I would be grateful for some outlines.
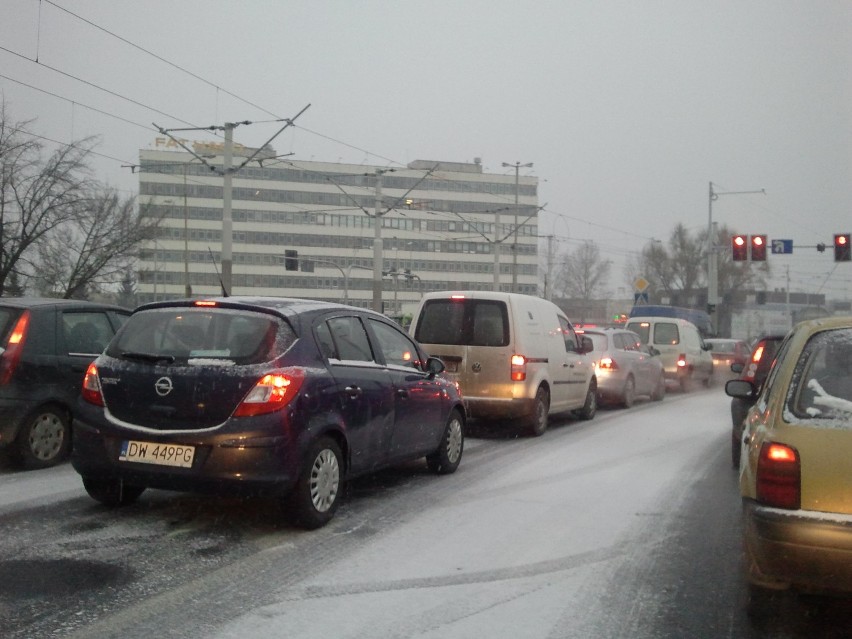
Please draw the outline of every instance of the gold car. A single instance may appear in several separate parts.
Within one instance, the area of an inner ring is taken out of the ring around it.
[[[747,412],[740,470],[740,486],[744,509],[745,554],[751,586],[776,589],[794,588],[811,591],[852,591],[852,317],[818,319],[798,324],[780,346],[776,361],[754,406]],[[747,399],[756,392],[750,381],[732,380],[726,384],[727,395]]]

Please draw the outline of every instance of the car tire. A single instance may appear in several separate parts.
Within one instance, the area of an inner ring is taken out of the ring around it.
[[[90,497],[106,506],[112,508],[126,506],[135,502],[144,491],[146,487],[129,485],[118,479],[98,479],[84,476],[82,479],[84,487]]]
[[[543,435],[548,427],[550,399],[549,391],[541,385],[537,390],[533,403],[533,409],[528,421],[527,429],[531,436],[537,437]]]
[[[693,375],[691,371],[683,373],[679,380],[681,391],[684,393],[688,393],[692,391],[694,387],[694,382]]]
[[[597,389],[596,384],[593,380],[590,384],[587,390],[584,406],[575,413],[581,420],[589,420],[593,419],[597,411]]]
[[[438,449],[426,457],[427,467],[436,474],[451,474],[458,468],[463,453],[464,443],[464,425],[462,416],[458,410],[454,409],[449,416]]]
[[[285,506],[294,524],[310,531],[324,526],[332,519],[338,508],[342,495],[342,483],[343,469],[341,448],[331,437],[321,437],[313,442],[306,456],[307,461],[295,485],[285,501]]]
[[[629,408],[633,406],[635,399],[635,382],[632,376],[628,376],[622,391],[622,399],[621,403],[625,408]]]
[[[664,399],[666,391],[666,383],[665,378],[663,374],[661,374],[652,392],[650,397],[652,401],[661,401]]]
[[[20,466],[29,469],[38,469],[54,466],[68,458],[71,446],[70,415],[66,409],[57,404],[46,404],[35,409],[26,416],[15,441],[13,456]]]

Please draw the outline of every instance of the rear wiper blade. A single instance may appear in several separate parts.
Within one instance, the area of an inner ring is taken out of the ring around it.
[[[157,363],[158,362],[173,363],[176,359],[173,355],[139,352],[134,352],[122,352],[121,355],[123,358],[140,360]]]

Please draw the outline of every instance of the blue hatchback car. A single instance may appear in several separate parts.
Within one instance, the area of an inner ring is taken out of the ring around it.
[[[228,297],[215,299],[157,302],[138,307],[101,356],[94,361],[86,374],[76,417],[72,462],[91,497],[111,507],[131,503],[148,487],[185,491],[277,495],[296,524],[311,529],[327,524],[339,505],[343,480],[394,464],[422,457],[436,473],[453,473],[459,465],[464,445],[465,410],[457,386],[442,376],[443,362],[428,356],[394,321],[366,309],[301,299]]]

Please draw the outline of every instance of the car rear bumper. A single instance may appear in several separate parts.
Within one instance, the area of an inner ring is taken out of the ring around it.
[[[290,490],[298,477],[299,465],[295,454],[281,436],[246,441],[246,445],[236,445],[225,436],[154,436],[138,433],[115,433],[100,429],[79,419],[74,422],[72,466],[83,477],[121,479],[127,484],[189,492],[211,492],[242,495],[284,494]],[[194,447],[195,453],[191,468],[181,468],[145,463],[122,461],[118,457],[122,442],[129,439],[156,443],[190,445]]]
[[[762,506],[749,499],[743,501],[744,511],[744,530],[746,547],[761,574],[774,581],[785,582],[798,587],[822,590],[852,591],[852,516],[799,510],[791,511]]]
[[[497,420],[510,419],[515,419],[531,415],[534,407],[534,398],[513,398],[505,399],[464,397],[466,411],[469,417],[479,419],[493,419]]]

